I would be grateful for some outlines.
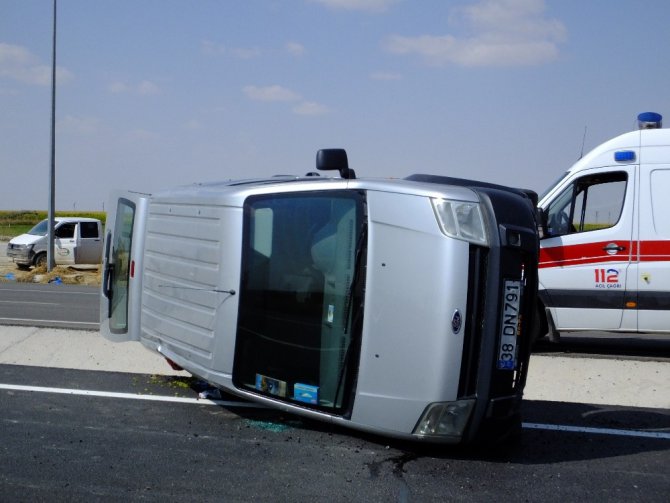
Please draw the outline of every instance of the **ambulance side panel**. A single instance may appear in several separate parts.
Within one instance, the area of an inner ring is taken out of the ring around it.
[[[641,167],[640,200],[640,219],[639,261],[634,263],[631,276],[634,282],[627,297],[627,302],[635,302],[637,306],[637,330],[647,332],[670,332],[670,164],[646,164]]]
[[[600,228],[592,223],[589,229],[573,229],[541,240],[540,269],[540,298],[549,309],[557,331],[606,330],[629,332],[670,332],[670,196],[670,129],[652,129],[627,133],[602,144],[576,163],[565,178],[548,192],[539,204],[547,218],[547,233],[552,233],[550,214],[564,193],[581,180],[615,177],[616,172],[626,173],[626,193],[621,196],[622,206],[620,219]],[[612,196],[611,200],[614,204],[618,199]],[[600,221],[605,213],[601,208]]]

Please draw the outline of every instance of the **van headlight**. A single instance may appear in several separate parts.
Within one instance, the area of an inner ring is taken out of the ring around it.
[[[466,241],[480,245],[488,245],[487,235],[479,203],[475,202],[455,201],[435,198],[431,198],[431,202],[437,218],[441,231],[447,236]]]
[[[467,399],[451,402],[440,402],[429,404],[424,411],[413,431],[413,435],[424,436],[431,436],[462,437],[464,430],[467,425],[475,403],[475,399]]]

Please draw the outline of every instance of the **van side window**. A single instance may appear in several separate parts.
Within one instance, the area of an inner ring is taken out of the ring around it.
[[[63,239],[70,239],[74,238],[75,226],[77,225],[74,223],[66,223],[59,226],[55,231],[55,237]]]
[[[80,222],[80,238],[99,238],[98,231],[98,224],[95,222]]]
[[[558,196],[549,206],[546,211],[548,237],[559,236],[574,233],[591,231],[613,227],[618,221],[621,215],[625,198],[627,179],[627,175],[624,171],[604,174],[587,176],[577,179]]]
[[[670,198],[667,193],[667,188],[670,184],[670,169],[660,167],[651,171],[650,178],[650,186],[653,224],[657,238],[666,239],[670,238],[670,218],[667,217],[670,215]]]

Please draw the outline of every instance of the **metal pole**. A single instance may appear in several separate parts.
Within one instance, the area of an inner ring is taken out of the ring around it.
[[[48,232],[47,265],[47,270],[50,271],[55,267],[54,244],[55,212],[55,116],[56,94],[56,24],[57,0],[53,0],[53,32],[52,55],[52,81],[51,126],[51,152],[49,182]]]

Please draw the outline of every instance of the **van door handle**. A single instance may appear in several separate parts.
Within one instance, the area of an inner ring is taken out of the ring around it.
[[[625,246],[621,246],[616,244],[617,243],[609,243],[602,249],[605,251],[609,254],[613,254],[617,252],[623,251],[626,249]]]

